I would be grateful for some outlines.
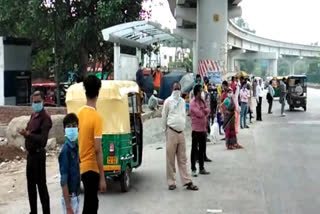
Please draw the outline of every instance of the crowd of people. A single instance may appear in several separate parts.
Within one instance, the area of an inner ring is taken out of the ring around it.
[[[162,113],[163,127],[165,131],[166,141],[167,165],[167,182],[170,190],[176,189],[175,171],[175,158],[177,158],[178,167],[182,182],[190,190],[198,190],[198,187],[193,184],[187,169],[187,162],[185,136],[184,130],[186,123],[186,113],[190,114],[192,131],[191,133],[192,139],[191,153],[190,157],[191,161],[191,171],[193,177],[211,174],[205,168],[205,162],[211,162],[206,153],[206,145],[210,140],[208,136],[215,121],[218,123],[219,130],[219,134],[222,135],[222,128],[225,136],[226,148],[229,150],[241,149],[244,147],[238,143],[237,135],[240,129],[249,129],[247,122],[247,117],[249,118],[249,122],[252,123],[253,115],[253,101],[256,100],[256,120],[262,122],[262,105],[264,94],[264,87],[262,79],[249,78],[241,77],[232,77],[231,82],[223,81],[222,86],[218,87],[214,84],[210,83],[208,78],[197,75],[195,79],[194,86],[189,95],[189,105],[181,96],[181,86],[177,81],[173,85],[172,95],[165,100]],[[280,90],[281,116],[285,116],[284,111],[286,89],[285,78],[280,82]],[[275,93],[271,82],[270,81],[266,98],[269,104],[268,113],[272,115],[272,106],[274,94]],[[197,161],[199,165],[199,171],[197,171]]]
[[[208,138],[212,125],[217,121],[220,135],[224,131],[227,150],[239,149],[243,148],[238,142],[237,135],[239,128],[248,130],[247,119],[248,114],[252,123],[252,100],[256,99],[257,105],[256,109],[257,121],[262,121],[261,107],[264,88],[261,81],[254,80],[252,84],[249,79],[233,77],[231,82],[223,81],[222,88],[210,83],[208,78],[197,75],[190,96],[190,103],[188,111],[185,100],[182,96],[180,82],[173,83],[171,96],[165,100],[162,113],[163,126],[166,138],[166,155],[167,181],[169,190],[177,189],[175,176],[176,170],[175,164],[177,159],[178,167],[183,185],[189,190],[196,191],[200,189],[192,182],[191,176],[206,175],[211,174],[205,168],[205,162],[211,162],[206,153]],[[84,193],[83,214],[97,214],[99,205],[98,192],[106,192],[106,182],[103,167],[101,142],[102,138],[102,118],[95,108],[101,86],[101,80],[94,76],[88,76],[83,83],[87,100],[86,105],[81,108],[78,114],[67,114],[63,121],[65,133],[65,143],[62,148],[59,157],[60,181],[63,195],[62,200],[63,213],[72,214],[80,213],[80,179],[84,186]],[[37,90],[32,96],[32,106],[33,112],[26,128],[18,131],[25,139],[27,154],[27,187],[31,214],[37,214],[37,188],[39,193],[44,214],[50,214],[50,199],[46,182],[46,153],[45,149],[52,123],[51,119],[43,107],[44,96]],[[192,144],[190,157],[192,174],[188,174],[185,136],[186,114],[190,114],[192,131]],[[284,117],[286,89],[285,79],[280,82],[280,91],[281,113]],[[269,84],[267,98],[269,104],[268,113],[272,114],[272,106],[274,90]],[[162,75],[159,69],[155,73],[156,79],[155,84],[159,84]],[[141,72],[136,76],[141,79]],[[196,169],[199,164],[199,170]]]

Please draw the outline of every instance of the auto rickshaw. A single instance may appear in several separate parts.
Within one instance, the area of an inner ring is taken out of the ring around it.
[[[302,107],[306,112],[307,108],[307,77],[304,75],[291,75],[293,76],[288,76],[287,83],[288,88],[287,101],[290,111],[294,111],[294,108],[298,108]]]
[[[103,165],[105,176],[114,177],[120,177],[121,191],[126,192],[130,189],[131,183],[131,173],[133,168],[137,168],[142,164],[143,141],[143,129],[141,115],[142,110],[141,101],[139,97],[139,87],[134,81],[125,81],[103,80],[97,103],[97,110],[103,118],[103,134],[102,139],[103,161]],[[81,107],[86,104],[86,98],[83,83],[78,83],[73,85],[67,90],[66,101],[68,113],[78,113]]]

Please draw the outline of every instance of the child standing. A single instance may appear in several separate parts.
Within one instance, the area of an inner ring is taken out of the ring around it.
[[[79,160],[78,137],[78,117],[72,113],[65,116],[63,123],[65,131],[65,143],[63,146],[59,156],[59,162],[61,181],[60,180],[63,195],[62,202],[63,214],[79,214],[80,188],[80,173]]]

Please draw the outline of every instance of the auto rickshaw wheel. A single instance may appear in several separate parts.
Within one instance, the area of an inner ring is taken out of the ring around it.
[[[132,171],[129,165],[127,165],[125,170],[121,173],[120,179],[121,189],[122,192],[128,192],[130,188],[131,184],[131,173]]]

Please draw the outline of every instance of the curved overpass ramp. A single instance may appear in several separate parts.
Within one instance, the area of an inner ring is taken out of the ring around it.
[[[276,75],[277,71],[277,61],[278,57],[284,57],[288,62],[290,66],[290,73],[294,74],[294,65],[301,57],[320,57],[320,46],[314,46],[291,43],[269,39],[257,36],[238,27],[230,19],[236,17],[241,16],[242,12],[240,7],[238,5],[242,0],[228,0],[228,16],[229,20],[227,28],[227,40],[225,45],[227,50],[228,56],[227,70],[232,71],[236,69],[235,60],[244,60],[249,58],[270,60],[270,74]],[[168,0],[171,10],[177,21],[177,27],[174,31],[176,34],[190,41],[193,41],[193,48],[196,48],[197,20],[197,2],[202,0]],[[197,70],[197,66],[195,63],[193,69]],[[198,56],[194,56],[195,60]],[[213,36],[214,32],[212,32]]]

